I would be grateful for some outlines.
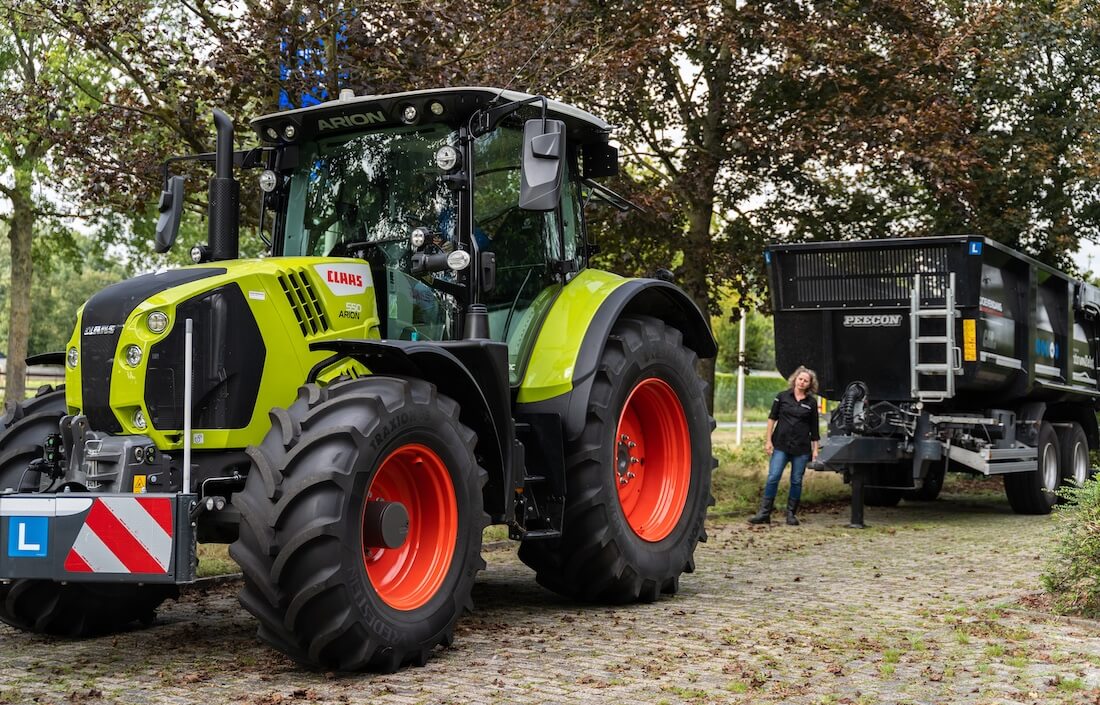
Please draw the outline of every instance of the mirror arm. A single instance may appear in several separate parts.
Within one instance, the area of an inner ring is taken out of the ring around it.
[[[545,96],[539,95],[522,100],[510,102],[500,106],[476,111],[470,118],[468,125],[470,133],[476,136],[480,136],[493,130],[503,118],[514,113],[524,106],[536,102],[541,102],[541,117],[543,121],[543,133],[545,133],[548,107],[548,101]]]

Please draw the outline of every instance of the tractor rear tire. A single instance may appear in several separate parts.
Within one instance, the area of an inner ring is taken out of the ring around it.
[[[1059,465],[1061,473],[1061,485],[1066,486],[1081,486],[1093,475],[1089,455],[1089,446],[1087,436],[1079,423],[1072,421],[1069,427],[1060,427],[1056,428],[1060,451]],[[1060,504],[1069,501],[1066,497],[1059,495],[1056,500]]]
[[[50,434],[58,434],[60,421],[67,411],[64,388],[51,390],[17,404],[0,419],[3,428],[0,432],[0,492],[9,489],[20,491],[36,491],[39,487],[37,474],[25,472],[30,462],[43,456],[45,438]]]
[[[486,566],[480,555],[482,532],[488,522],[481,493],[488,476],[473,456],[477,436],[458,420],[459,405],[425,381],[369,375],[323,387],[306,384],[291,407],[271,412],[272,427],[260,446],[247,449],[253,461],[243,490],[232,497],[242,516],[239,538],[229,549],[245,575],[239,602],[258,619],[260,639],[305,665],[338,671],[374,670],[391,672],[407,663],[424,664],[435,646],[452,644],[455,622],[472,607],[471,593],[476,573]],[[375,499],[401,503],[407,513],[408,537],[395,549],[368,542],[368,507]]]
[[[19,579],[0,585],[0,620],[20,630],[37,633],[75,637],[93,636],[122,630],[136,622],[145,625],[152,624],[156,609],[165,599],[178,597],[176,586],[74,583],[62,584],[46,580]],[[39,489],[38,476],[25,471],[31,461],[42,457],[44,439],[49,434],[58,432],[59,422],[66,412],[64,388],[44,390],[39,395],[13,407],[3,418],[4,429],[0,433],[0,492],[8,488],[33,492]]]
[[[535,570],[537,582],[550,590],[577,600],[607,603],[651,602],[662,593],[675,594],[681,573],[694,571],[694,553],[697,543],[706,539],[704,524],[707,508],[714,503],[710,490],[713,466],[710,433],[714,425],[704,403],[706,386],[696,372],[697,355],[683,345],[680,331],[654,318],[638,316],[620,319],[609,337],[591,389],[584,431],[566,442],[567,488],[561,538],[523,541],[518,557]]]
[[[1037,468],[1033,471],[1004,474],[1004,483],[1007,499],[1014,512],[1018,514],[1049,514],[1056,503],[1056,492],[1063,478],[1060,469],[1062,454],[1058,437],[1053,426],[1044,420],[1040,426],[1038,437],[1038,451]]]

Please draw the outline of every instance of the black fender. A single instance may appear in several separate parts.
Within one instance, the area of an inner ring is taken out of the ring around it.
[[[592,383],[611,331],[621,317],[635,314],[654,317],[679,330],[683,336],[684,344],[702,359],[714,358],[717,354],[717,345],[707,318],[682,289],[666,281],[654,279],[631,279],[613,290],[601,304],[590,322],[579,350],[573,374],[571,391],[554,399],[518,405],[517,412],[528,413],[556,413],[561,417],[566,438],[577,438],[583,430]]]
[[[312,382],[324,370],[340,359],[351,358],[360,362],[374,374],[422,379],[435,385],[439,391],[460,404],[460,421],[477,433],[476,457],[490,476],[484,491],[485,509],[496,524],[510,521],[514,508],[513,497],[517,486],[522,486],[522,468],[515,470],[513,441],[515,432],[510,403],[507,344],[487,340],[467,340],[440,342],[389,340],[337,340],[310,344],[311,351],[332,351],[334,355],[319,363],[311,370],[308,382]]]

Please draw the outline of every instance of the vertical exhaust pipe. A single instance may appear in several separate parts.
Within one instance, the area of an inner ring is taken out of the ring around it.
[[[217,134],[216,151],[215,176],[210,180],[208,201],[210,258],[214,261],[236,259],[239,255],[239,207],[240,185],[233,177],[233,144],[234,126],[228,115],[215,108],[213,114]]]

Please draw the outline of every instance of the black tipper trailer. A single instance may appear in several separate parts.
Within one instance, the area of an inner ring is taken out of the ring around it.
[[[853,486],[853,524],[862,525],[862,504],[895,505],[901,498],[934,499],[948,470],[1004,475],[1007,497],[1016,513],[1047,513],[1055,502],[1054,489],[1069,481],[1083,482],[1092,472],[1087,451],[1100,447],[1096,411],[1100,408],[1097,363],[1100,340],[1100,290],[996,242],[972,235],[921,238],[772,245],[765,251],[774,313],[777,367],[786,376],[801,364],[817,371],[823,396],[839,401],[818,457],[822,467],[843,472]]]

